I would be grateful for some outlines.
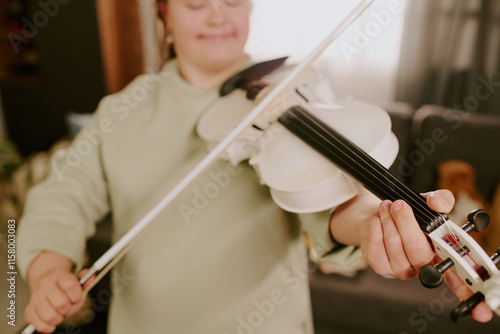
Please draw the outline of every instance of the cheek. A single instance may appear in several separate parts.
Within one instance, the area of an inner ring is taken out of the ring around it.
[[[178,22],[174,30],[174,33],[176,37],[180,40],[191,40],[195,38],[196,38],[197,34],[198,28],[195,24],[189,24],[189,22],[197,22],[199,21],[191,20],[187,20],[187,19],[180,22]]]
[[[246,40],[248,36],[249,32],[249,20],[248,16],[243,15],[240,17],[236,18],[233,22],[234,25],[238,33],[239,38]]]
[[[195,13],[189,12],[185,10],[181,9],[177,9],[176,11],[172,11],[170,17],[168,17],[167,23],[174,35],[178,40],[191,39],[195,38],[198,32],[201,28],[202,22],[204,22],[202,15]]]

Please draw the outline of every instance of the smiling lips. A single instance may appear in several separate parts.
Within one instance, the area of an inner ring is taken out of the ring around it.
[[[199,39],[202,40],[210,41],[215,42],[223,42],[229,39],[231,39],[235,37],[235,34],[233,33],[225,33],[223,34],[205,34],[199,35]]]

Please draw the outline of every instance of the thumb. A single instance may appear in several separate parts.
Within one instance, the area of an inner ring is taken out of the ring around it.
[[[455,199],[452,193],[448,190],[442,189],[444,190],[438,190],[430,192],[423,194],[427,201],[428,207],[437,212],[444,213],[448,213],[452,210],[455,203]]]
[[[88,288],[96,278],[96,275],[92,275],[91,277],[84,282],[82,286],[83,290],[86,290],[87,286]],[[78,275],[79,280],[80,279],[84,277],[83,276],[88,272],[88,269],[82,269]]]

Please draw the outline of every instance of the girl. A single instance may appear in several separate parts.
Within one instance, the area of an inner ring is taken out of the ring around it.
[[[52,332],[61,321],[78,310],[85,298],[74,274],[81,268],[86,238],[94,234],[94,223],[112,212],[115,241],[139,220],[206,154],[205,143],[195,134],[196,121],[205,109],[217,100],[219,85],[251,63],[244,49],[249,29],[250,0],[168,0],[163,8],[168,35],[176,54],[157,75],[142,75],[121,92],[102,100],[89,126],[80,133],[66,153],[57,155],[52,162],[53,170],[49,178],[31,191],[19,232],[19,265],[31,288],[31,298],[24,317],[42,333]],[[110,310],[109,333],[312,333],[312,326],[307,277],[307,257],[300,237],[298,217],[282,211],[272,202],[267,189],[260,186],[255,172],[247,165],[232,166],[223,161],[219,161],[165,213],[114,269],[112,280],[123,283],[115,287]],[[404,279],[413,278],[422,266],[433,261],[434,254],[425,236],[419,228],[408,205],[402,201],[380,201],[366,191],[360,192],[332,213],[302,215],[302,222],[318,253],[337,263],[348,263],[361,253],[377,273]],[[427,195],[429,207],[445,213],[451,209],[454,199],[448,192],[439,191]],[[474,318],[486,322],[492,315],[484,305],[475,309]],[[461,299],[470,293],[455,280],[449,285]],[[220,186],[215,196],[206,196],[208,184]],[[349,246],[336,247],[335,243]]]

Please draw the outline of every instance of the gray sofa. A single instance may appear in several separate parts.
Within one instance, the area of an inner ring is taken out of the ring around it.
[[[354,279],[336,275],[324,275],[312,265],[310,273],[310,285],[316,334],[337,333],[347,334],[390,333],[500,333],[500,317],[496,316],[488,324],[479,324],[469,318],[463,319],[457,324],[451,321],[449,313],[459,303],[445,286],[434,289],[425,289],[418,280],[402,281],[380,277],[370,269],[362,270]],[[500,178],[500,116],[467,113],[432,105],[424,106],[415,111],[409,105],[402,103],[381,104],[390,114],[393,125],[393,131],[400,141],[400,152],[394,164],[390,169],[394,174],[406,182],[416,191],[423,192],[435,189],[437,180],[436,165],[441,161],[449,159],[462,159],[473,165],[478,173],[477,185],[479,190],[490,201]],[[439,131],[440,136],[436,136],[435,131]]]

